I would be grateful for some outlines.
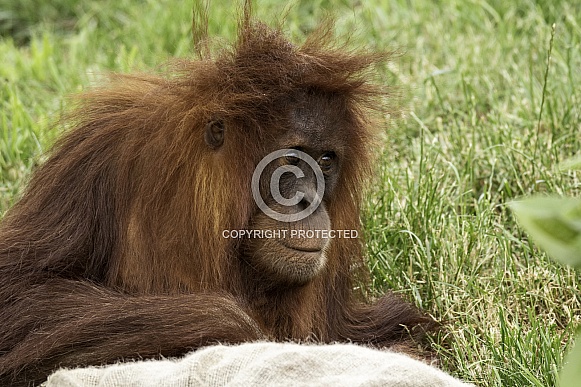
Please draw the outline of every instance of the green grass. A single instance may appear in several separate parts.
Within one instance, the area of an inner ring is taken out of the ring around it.
[[[580,147],[581,63],[581,3],[574,1],[429,0],[297,1],[289,13],[284,27],[298,41],[330,11],[336,16],[339,37],[356,29],[350,44],[378,49],[397,49],[405,53],[380,71],[382,81],[398,86],[402,113],[387,123],[385,145],[363,216],[368,242],[368,255],[376,290],[396,289],[445,323],[446,333],[433,339],[444,368],[457,376],[481,386],[553,386],[581,312],[580,276],[570,269],[554,263],[528,241],[505,203],[531,193],[579,194],[580,174],[559,171],[558,164],[577,153]],[[40,6],[32,0],[0,0],[0,214],[7,210],[25,184],[30,171],[60,131],[48,129],[67,104],[66,96],[98,82],[100,72],[156,69],[171,57],[190,55],[191,3],[153,0],[57,0]],[[213,1],[210,32],[228,41],[235,30],[235,9],[227,2]],[[270,21],[282,13],[276,0],[259,0],[255,9],[258,17]],[[547,71],[547,56],[553,22],[556,26],[550,64]]]

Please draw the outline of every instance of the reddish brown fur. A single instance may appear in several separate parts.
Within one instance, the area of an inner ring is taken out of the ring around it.
[[[362,184],[370,172],[370,147],[375,135],[366,114],[380,102],[382,90],[367,83],[366,71],[385,56],[351,52],[330,47],[327,34],[315,35],[299,48],[290,44],[279,31],[248,21],[241,29],[236,46],[213,59],[208,56],[200,60],[179,63],[176,74],[166,78],[151,76],[115,76],[109,86],[84,94],[79,107],[68,118],[73,128],[56,146],[47,162],[36,171],[25,194],[5,217],[0,227],[0,382],[21,385],[42,381],[56,367],[109,363],[119,359],[180,355],[194,348],[218,342],[241,342],[262,339],[288,340],[351,341],[384,347],[410,339],[406,329],[432,322],[412,306],[389,293],[372,305],[360,301],[353,287],[365,278],[361,240],[332,240],[325,270],[307,285],[280,287],[241,264],[238,242],[221,237],[223,229],[244,229],[256,208],[250,192],[250,180],[255,165],[264,155],[261,139],[276,136],[280,108],[273,103],[303,90],[342,96],[344,113],[351,123],[348,135],[350,152],[335,193],[326,206],[334,229],[360,229],[359,213]],[[211,152],[204,142],[204,125],[217,115],[232,124],[222,152]]]

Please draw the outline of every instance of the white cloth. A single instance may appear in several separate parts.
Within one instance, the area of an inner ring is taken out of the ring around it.
[[[108,387],[131,386],[140,387],[239,386],[349,386],[432,387],[459,387],[468,385],[433,367],[402,354],[347,344],[319,345],[302,345],[291,343],[274,343],[258,342],[233,346],[221,345],[207,347],[191,353],[179,359],[150,360],[120,363],[104,367],[92,367],[58,371],[51,375],[44,385],[48,387],[70,387],[75,386]]]

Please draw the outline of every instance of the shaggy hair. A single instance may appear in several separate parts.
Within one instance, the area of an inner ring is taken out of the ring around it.
[[[105,364],[121,359],[180,355],[198,347],[219,342],[236,343],[261,339],[330,342],[346,340],[385,348],[414,340],[408,333],[420,333],[433,326],[431,319],[391,293],[370,304],[354,288],[367,278],[360,239],[335,239],[330,242],[325,269],[312,281],[300,287],[279,287],[268,293],[259,293],[254,282],[270,280],[245,270],[238,240],[222,238],[222,229],[244,230],[256,208],[250,190],[252,171],[263,156],[262,139],[277,137],[292,96],[304,94],[331,95],[340,98],[339,114],[346,116],[349,152],[333,197],[325,203],[334,229],[360,230],[359,216],[362,187],[370,172],[371,152],[376,134],[368,113],[379,106],[386,90],[369,83],[369,70],[387,56],[335,48],[324,28],[300,46],[292,45],[280,31],[247,19],[241,24],[236,44],[216,55],[204,54],[198,60],[176,62],[169,75],[114,75],[105,87],[84,93],[64,121],[72,129],[56,144],[47,161],[34,172],[28,188],[0,225],[0,384],[23,385],[40,382],[57,367]],[[219,155],[203,143],[206,123],[218,117],[230,123],[227,142]]]

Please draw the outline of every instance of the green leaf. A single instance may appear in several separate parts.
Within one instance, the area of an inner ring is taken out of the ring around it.
[[[581,332],[579,330],[575,340],[575,346],[567,356],[566,359],[566,363],[560,375],[560,387],[578,387],[581,382],[581,345],[579,345],[581,342]]]
[[[531,236],[534,242],[552,257],[560,262],[581,269],[581,199],[572,198],[534,197],[525,200],[509,203],[510,207],[514,212],[520,224]]]

